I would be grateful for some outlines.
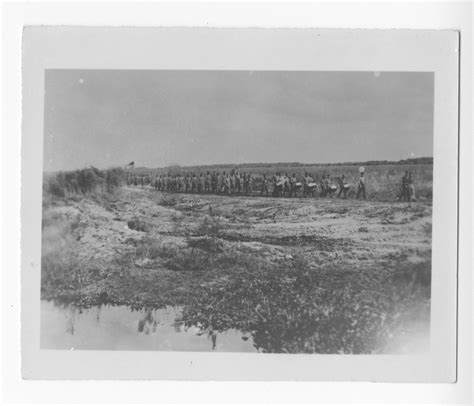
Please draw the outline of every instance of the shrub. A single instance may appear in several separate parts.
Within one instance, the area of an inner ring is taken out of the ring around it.
[[[44,198],[51,196],[58,198],[69,198],[80,195],[84,196],[97,195],[101,195],[107,193],[113,193],[124,184],[125,178],[125,171],[121,168],[114,168],[103,171],[93,167],[74,171],[60,172],[53,174],[45,174],[43,184]]]
[[[149,232],[151,229],[150,225],[143,220],[138,217],[135,217],[127,222],[127,224],[130,229],[142,232]]]
[[[220,221],[217,217],[211,217],[206,215],[199,225],[196,230],[196,235],[201,236],[205,236],[218,237],[222,234],[223,226]]]

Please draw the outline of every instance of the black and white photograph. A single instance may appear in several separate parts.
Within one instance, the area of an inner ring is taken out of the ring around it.
[[[29,27],[23,32],[22,255],[22,374],[28,379],[354,380],[393,382],[454,382],[456,378],[458,83],[457,78],[459,35],[451,31],[367,30],[321,30],[101,27]]]
[[[403,354],[429,351],[433,169],[434,74],[422,72],[167,71],[54,69],[45,71],[44,144],[41,281],[41,349],[203,351],[341,354]]]

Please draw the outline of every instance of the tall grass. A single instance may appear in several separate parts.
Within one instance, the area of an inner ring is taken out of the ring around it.
[[[100,170],[93,167],[73,171],[59,172],[52,174],[45,174],[43,181],[43,195],[55,198],[66,198],[76,196],[86,196],[108,194],[113,193],[121,186],[125,183],[126,173],[122,168],[115,168],[104,170]]]

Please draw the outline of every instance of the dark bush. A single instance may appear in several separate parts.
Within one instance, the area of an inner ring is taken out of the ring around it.
[[[107,193],[113,193],[124,184],[126,173],[122,168],[114,168],[102,171],[94,167],[74,171],[60,172],[45,176],[43,183],[43,188],[45,195],[49,195],[60,198],[68,197],[68,198],[80,195],[99,195]]]

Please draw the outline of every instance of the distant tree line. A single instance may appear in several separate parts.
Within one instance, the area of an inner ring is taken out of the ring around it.
[[[286,168],[299,168],[319,166],[323,167],[325,166],[329,167],[340,166],[365,166],[388,165],[433,165],[433,157],[421,157],[419,158],[412,158],[395,161],[385,160],[377,160],[354,162],[324,163],[320,164],[314,163],[286,162],[268,163],[261,162],[259,163],[231,164],[214,164],[206,165],[184,166],[174,165],[161,168],[154,168],[157,169],[178,170],[184,168],[191,170],[205,168],[211,170],[226,167],[244,167],[248,169],[255,168],[266,168],[277,167],[283,170]],[[134,170],[138,172],[150,171],[150,168],[143,167],[139,167]]]

